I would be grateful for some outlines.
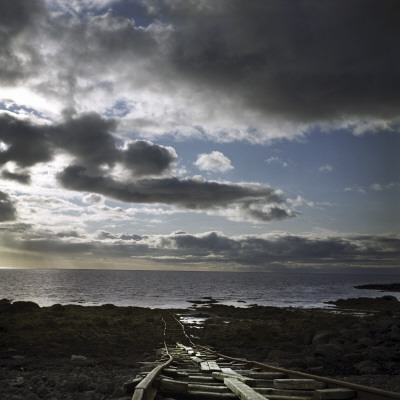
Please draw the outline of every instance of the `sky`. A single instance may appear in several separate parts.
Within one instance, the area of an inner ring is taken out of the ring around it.
[[[279,0],[1,0],[0,5],[0,268],[81,268],[270,271],[356,271],[361,268],[384,271],[398,271],[400,250],[400,24],[400,3],[396,0]]]

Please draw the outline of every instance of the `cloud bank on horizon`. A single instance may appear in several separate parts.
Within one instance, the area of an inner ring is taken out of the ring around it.
[[[396,0],[351,0],[344,3],[301,0],[297,2],[254,1],[112,0],[3,0],[0,5],[0,247],[6,264],[23,266],[29,253],[38,267],[46,256],[80,266],[82,258],[100,266],[103,259],[122,260],[125,266],[144,260],[162,267],[173,263],[196,267],[208,263],[209,268],[222,264],[262,268],[317,264],[373,266],[396,266],[399,220],[398,210],[400,171],[396,148],[399,143],[400,89],[399,21],[400,6]]]

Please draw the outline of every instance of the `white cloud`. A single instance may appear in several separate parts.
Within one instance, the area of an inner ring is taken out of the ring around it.
[[[396,188],[400,188],[400,182],[392,182],[386,185],[375,183],[370,186],[370,189],[376,191],[391,190]]]
[[[196,162],[194,164],[201,170],[217,172],[226,172],[234,168],[231,163],[231,160],[222,153],[218,151],[213,151],[209,154],[203,153],[198,155]]]
[[[382,185],[377,183],[375,183],[371,185],[370,188],[375,191],[382,191],[383,189]]]
[[[327,164],[325,165],[324,165],[320,167],[319,166],[319,171],[324,172],[331,172],[333,171],[333,167],[331,165]]]
[[[355,192],[363,194],[367,193],[366,192],[365,188],[359,185],[355,185],[347,187],[343,190],[346,192]]]
[[[279,164],[284,168],[288,167],[289,165],[289,163],[282,160],[278,157],[274,156],[272,157],[271,157],[266,160],[265,161],[269,164],[275,163]]]
[[[92,193],[85,195],[82,199],[84,203],[91,204],[104,204],[104,200],[105,200],[103,196],[98,194]]]
[[[314,207],[315,205],[316,204],[312,201],[307,200],[302,197],[303,196],[298,195],[295,199],[287,199],[287,202],[293,206],[294,207],[306,206],[310,207]]]

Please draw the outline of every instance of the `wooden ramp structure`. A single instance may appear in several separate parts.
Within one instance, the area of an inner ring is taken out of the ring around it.
[[[400,399],[400,393],[396,393],[358,385],[280,368],[256,362],[225,356],[205,347],[194,344],[190,337],[186,335],[183,325],[175,317],[176,323],[169,319],[165,324],[165,333],[168,329],[168,325],[176,325],[169,330],[174,332],[173,336],[186,340],[187,346],[179,342],[173,344],[165,345],[161,352],[160,364],[155,367],[144,366],[141,375],[142,380],[136,387],[132,400],[153,400],[157,394],[157,399],[212,400],[227,399],[238,400],[350,400],[389,400]],[[176,322],[182,326],[177,329]]]

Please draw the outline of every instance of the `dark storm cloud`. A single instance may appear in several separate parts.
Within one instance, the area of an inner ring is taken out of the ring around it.
[[[135,176],[159,175],[170,168],[177,158],[176,154],[169,149],[161,146],[155,146],[153,143],[141,140],[136,141],[128,144],[122,154],[123,163],[132,171]]]
[[[104,195],[124,202],[145,203],[158,203],[183,207],[194,210],[204,210],[225,207],[238,203],[243,213],[259,221],[269,221],[276,218],[281,219],[295,216],[289,211],[283,210],[278,212],[276,206],[266,209],[261,208],[257,211],[253,210],[253,206],[264,206],[270,204],[283,204],[283,200],[274,190],[269,187],[259,185],[224,183],[192,179],[165,178],[161,179],[143,179],[132,181],[118,181],[110,177],[101,175],[93,176],[89,175],[84,167],[75,165],[68,167],[58,175],[59,181],[65,188],[80,191],[88,191]]]
[[[0,152],[0,166],[10,161],[15,161],[21,168],[30,167],[38,163],[50,161],[53,157],[54,150],[49,136],[47,127],[39,126],[35,125],[28,121],[19,120],[12,116],[7,114],[2,114],[0,117],[0,141],[4,143],[8,148]]]
[[[58,179],[62,186],[68,189],[99,194],[125,202],[134,203],[158,203],[176,206],[194,210],[208,210],[238,205],[240,209],[239,219],[244,215],[253,220],[264,222],[292,217],[296,215],[283,207],[284,200],[270,187],[252,184],[221,183],[196,179],[162,178],[164,174],[170,172],[178,157],[173,148],[156,145],[150,142],[140,140],[127,143],[124,148],[117,147],[115,138],[112,133],[117,126],[114,120],[105,119],[94,113],[87,113],[74,117],[70,116],[63,122],[53,125],[36,125],[29,121],[19,120],[8,114],[0,115],[0,140],[2,147],[0,154],[0,166],[12,161],[20,167],[27,168],[39,163],[52,160],[57,153],[63,152],[73,156],[76,164],[71,165],[58,174]],[[3,171],[3,179],[13,179],[22,183],[29,183],[29,176],[26,172],[20,174]],[[116,178],[104,166],[114,167],[117,163],[122,165],[130,174]]]
[[[114,132],[116,128],[116,122],[111,119],[106,119],[95,113],[85,113],[75,117],[69,117],[62,123],[51,125],[38,125],[26,120],[20,120],[8,114],[0,114],[0,141],[6,146],[0,152],[0,166],[12,160],[23,168],[32,166],[38,163],[45,162],[52,160],[57,152],[65,152],[74,157],[78,163],[93,171],[97,170],[104,165],[113,166],[118,162],[122,164],[135,175],[139,176],[152,175],[161,175],[170,169],[172,165],[176,160],[176,155],[173,149],[156,145],[150,142],[138,141],[129,143],[126,149],[117,148]],[[23,183],[27,183],[23,175],[12,174],[5,172],[3,178],[18,180]]]
[[[243,115],[243,125],[250,126],[282,121],[290,123],[361,124],[382,120],[389,123],[399,118],[400,58],[399,53],[400,23],[400,5],[397,0],[295,1],[254,0],[250,2],[239,0],[170,1],[165,0],[114,2],[113,8],[102,15],[96,15],[101,7],[81,8],[86,14],[59,12],[51,15],[51,2],[13,0],[0,1],[0,79],[8,85],[25,76],[39,77],[30,87],[38,93],[63,101],[66,107],[78,103],[101,87],[105,94],[115,95],[112,90],[124,88],[136,98],[144,90],[152,96],[173,99],[176,94],[187,108],[172,105],[157,119],[152,111],[136,118],[170,132],[162,123],[172,112],[174,123],[182,129],[209,123],[196,120],[197,111],[211,104],[203,116],[219,126],[238,114]],[[197,95],[185,97],[184,91]],[[265,129],[261,135],[269,136]]]
[[[37,20],[41,15],[45,15],[45,11],[43,6],[43,2],[39,0],[33,0],[28,2],[24,0],[2,0],[0,4],[0,81],[8,84],[13,83],[26,76],[31,74],[31,68],[35,66],[38,57],[34,48],[30,48],[26,43],[21,44],[17,42],[18,38],[27,33],[31,33]],[[25,51],[25,56],[21,57],[17,50],[22,46]]]
[[[272,236],[245,235],[234,237],[230,237],[214,232],[195,235],[184,233],[166,235],[157,237],[156,244],[149,242],[157,248],[163,249],[170,258],[171,262],[183,261],[190,256],[193,263],[207,262],[220,263],[234,263],[246,266],[266,267],[273,264],[282,265],[295,265],[309,264],[315,265],[334,264],[367,266],[372,265],[397,265],[397,261],[400,254],[400,238],[395,235],[390,236],[366,235],[336,237],[312,237],[283,234]]]
[[[262,209],[252,209],[251,204],[245,203],[243,206],[244,208],[252,219],[260,221],[267,222],[274,220],[280,220],[285,219],[289,217],[294,217],[297,213],[289,212],[284,209],[277,207],[271,207],[266,214]]]
[[[14,173],[7,170],[5,170],[1,172],[1,178],[8,180],[13,180],[23,184],[29,184],[31,183],[31,179],[29,174],[25,173]]]
[[[270,114],[286,116],[293,120],[311,121],[348,116],[369,116],[390,118],[398,116],[400,79],[399,69],[400,5],[397,0],[351,0],[344,2],[323,2],[304,0],[294,2],[256,0],[249,2],[240,0],[206,1],[200,2],[186,2],[154,1],[158,8],[157,17],[162,17],[178,27],[175,31],[170,60],[184,76],[241,98],[248,106]]]
[[[135,241],[139,241],[147,237],[144,237],[136,234],[132,234],[126,233],[116,234],[105,231],[99,231],[96,237],[101,240],[108,239],[114,240]]]
[[[15,208],[12,200],[8,194],[4,192],[0,191],[0,222],[16,220],[16,210]]]
[[[115,142],[115,137],[110,133],[115,130],[116,126],[115,120],[105,119],[94,113],[87,113],[75,118],[69,118],[63,123],[50,129],[49,136],[56,146],[74,156],[79,162],[88,167],[92,167],[96,168],[102,165],[112,165],[118,160],[118,153]]]
[[[229,237],[217,232],[211,232],[200,234],[191,234],[183,232],[176,232],[169,235],[155,235],[143,236],[130,233],[118,234],[105,231],[98,232],[95,237],[85,236],[74,231],[68,232],[55,232],[47,230],[36,231],[32,226],[19,227],[11,225],[7,228],[6,226],[0,227],[0,239],[6,248],[54,254],[79,254],[86,252],[85,257],[96,257],[140,259],[146,259],[162,263],[189,264],[194,267],[201,264],[238,266],[245,268],[251,267],[263,269],[305,266],[322,268],[337,267],[374,267],[397,266],[400,253],[400,237],[396,235],[349,235],[341,237],[312,237],[283,234],[275,235],[246,235]]]

